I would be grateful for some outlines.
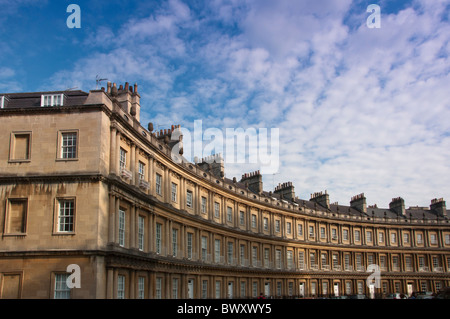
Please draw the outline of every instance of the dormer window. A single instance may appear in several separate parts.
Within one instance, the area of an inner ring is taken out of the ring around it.
[[[64,102],[64,94],[45,94],[41,95],[41,105],[42,107],[51,106],[62,106]]]
[[[7,101],[8,103],[8,98],[5,96],[0,96],[0,107],[2,110],[5,106],[6,108]]]

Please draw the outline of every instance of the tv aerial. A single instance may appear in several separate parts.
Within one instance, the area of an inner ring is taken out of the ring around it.
[[[109,80],[106,78],[99,78],[98,74],[96,77],[96,89],[98,89],[98,87],[101,82],[102,81]]]

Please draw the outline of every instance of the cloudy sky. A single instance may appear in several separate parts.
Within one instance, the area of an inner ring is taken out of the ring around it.
[[[118,83],[138,83],[142,105],[141,121],[144,127],[150,121],[158,128],[167,128],[172,124],[179,124],[192,131],[195,121],[201,120],[203,130],[214,127],[225,134],[227,128],[279,129],[278,147],[280,166],[277,174],[264,174],[265,191],[280,183],[292,181],[299,198],[309,199],[311,193],[328,190],[331,202],[347,205],[354,194],[365,193],[368,204],[386,208],[393,197],[404,197],[407,206],[429,206],[431,198],[439,197],[450,200],[450,0],[385,1],[337,0],[310,1],[294,0],[125,1],[121,0],[87,1],[0,0],[0,92],[46,91],[75,88],[87,91],[96,88],[96,76]],[[231,178],[260,168],[257,163],[239,164],[226,163],[226,176]],[[66,10],[71,2],[80,6],[81,28],[68,28],[67,19],[71,13]],[[371,3],[381,8],[380,28],[369,28],[366,22],[371,13],[366,10]]]

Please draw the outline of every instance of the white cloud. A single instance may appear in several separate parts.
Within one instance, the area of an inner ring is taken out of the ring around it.
[[[367,29],[365,11],[353,13],[348,26],[343,22],[352,6],[352,1],[248,1],[216,0],[196,11],[180,1],[169,1],[147,16],[131,19],[115,33],[107,26],[101,28],[85,41],[94,50],[91,55],[74,63],[73,67],[56,73],[50,81],[53,86],[73,87],[76,81],[80,87],[91,88],[97,74],[117,82],[138,81],[142,97],[143,121],[151,120],[160,125],[180,124],[189,127],[194,119],[203,119],[204,126],[224,129],[228,127],[280,127],[280,157],[282,164],[279,175],[265,177],[266,189],[279,182],[293,181],[299,196],[308,200],[310,193],[327,189],[332,200],[346,205],[353,195],[364,192],[370,202],[386,207],[392,197],[403,196],[407,205],[427,205],[432,197],[450,198],[446,177],[450,171],[449,157],[450,101],[447,91],[450,80],[450,28],[448,16],[448,1],[415,1],[413,6],[394,13],[382,13],[381,29]],[[252,166],[227,166],[227,176],[239,176]],[[103,39],[110,41],[109,46],[100,44]]]

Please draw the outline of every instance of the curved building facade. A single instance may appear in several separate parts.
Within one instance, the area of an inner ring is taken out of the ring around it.
[[[270,192],[263,190],[262,176],[258,171],[243,174],[240,180],[224,178],[224,163],[219,155],[191,163],[172,151],[182,144],[171,137],[179,126],[156,132],[149,126],[145,129],[140,123],[140,97],[136,86],[108,84],[107,88],[88,92],[65,91],[1,94],[0,118],[3,142],[0,146],[0,298],[255,298],[261,293],[274,298],[290,298],[361,294],[381,296],[396,292],[407,294],[420,291],[436,292],[450,284],[450,225],[444,199],[432,199],[429,207],[406,207],[403,198],[393,198],[388,208],[368,207],[363,193],[353,196],[348,205],[331,204],[327,192],[314,193],[309,199],[301,199],[295,195],[294,185],[290,182],[280,184]],[[367,280],[371,274],[376,286],[369,287]]]

